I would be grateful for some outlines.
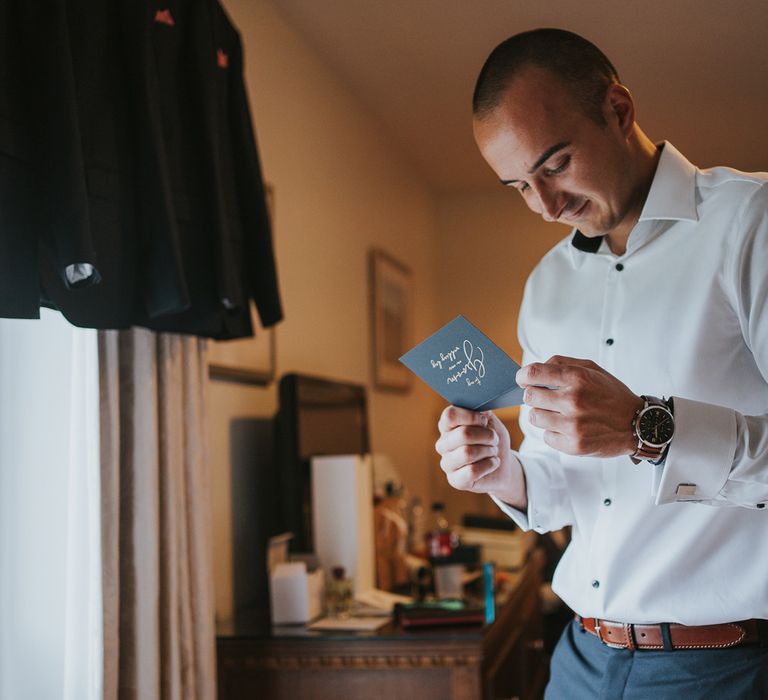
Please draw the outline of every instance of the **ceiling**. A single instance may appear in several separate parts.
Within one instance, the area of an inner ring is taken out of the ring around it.
[[[572,30],[595,42],[610,58],[635,97],[639,124],[653,140],[669,139],[694,162],[702,167],[723,164],[746,170],[768,170],[768,0],[643,0],[541,0],[532,3],[513,0],[271,0],[278,10],[375,117],[434,190],[449,192],[487,189],[497,186],[494,176],[477,152],[471,134],[471,95],[476,76],[489,51],[506,36],[535,27],[550,26]]]

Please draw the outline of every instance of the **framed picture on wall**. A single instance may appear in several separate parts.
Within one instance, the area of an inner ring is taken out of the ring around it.
[[[262,328],[254,302],[250,302],[251,319],[255,336],[246,338],[224,341],[210,341],[208,346],[209,377],[266,386],[274,380],[276,371],[276,332],[274,327],[268,329]],[[273,225],[274,223],[274,194],[272,186],[266,185],[267,205]],[[274,224],[272,231],[274,237]]]
[[[411,372],[399,362],[399,358],[411,347],[412,311],[412,278],[410,269],[398,260],[382,251],[375,249],[369,253],[369,274],[372,336],[372,365],[374,385],[378,388],[397,391],[406,391],[410,389],[412,378]]]

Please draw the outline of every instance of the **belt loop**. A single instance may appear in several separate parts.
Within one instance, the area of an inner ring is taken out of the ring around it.
[[[670,630],[670,623],[660,623],[661,634],[662,634],[663,647],[665,651],[672,651],[674,648],[672,644]]]
[[[758,629],[758,634],[761,648],[768,648],[768,620],[760,619],[756,620]]]
[[[627,642],[627,648],[633,651],[637,649],[637,647],[634,630],[634,624],[628,623],[624,625]]]

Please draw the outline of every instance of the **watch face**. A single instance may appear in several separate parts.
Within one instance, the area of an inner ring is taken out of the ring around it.
[[[649,406],[642,414],[639,419],[637,426],[637,431],[640,437],[644,442],[654,446],[661,446],[666,444],[672,439],[674,432],[674,420],[670,412],[663,408],[658,406]]]

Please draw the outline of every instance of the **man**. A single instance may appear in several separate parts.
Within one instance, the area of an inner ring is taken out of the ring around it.
[[[575,230],[543,258],[527,282],[518,325],[524,364],[516,379],[526,389],[520,423],[526,437],[519,452],[511,450],[508,432],[494,415],[447,407],[439,420],[441,466],[453,487],[489,495],[523,528],[544,532],[572,525],[572,540],[555,573],[553,588],[577,614],[555,649],[547,698],[768,698],[768,508],[768,243],[768,177],[721,168],[699,171],[668,143],[654,145],[636,123],[634,100],[607,58],[591,43],[567,31],[543,29],[511,37],[491,53],[479,76],[474,95],[474,134],[480,151],[503,184],[518,190],[528,206],[546,220],[571,224]]]

